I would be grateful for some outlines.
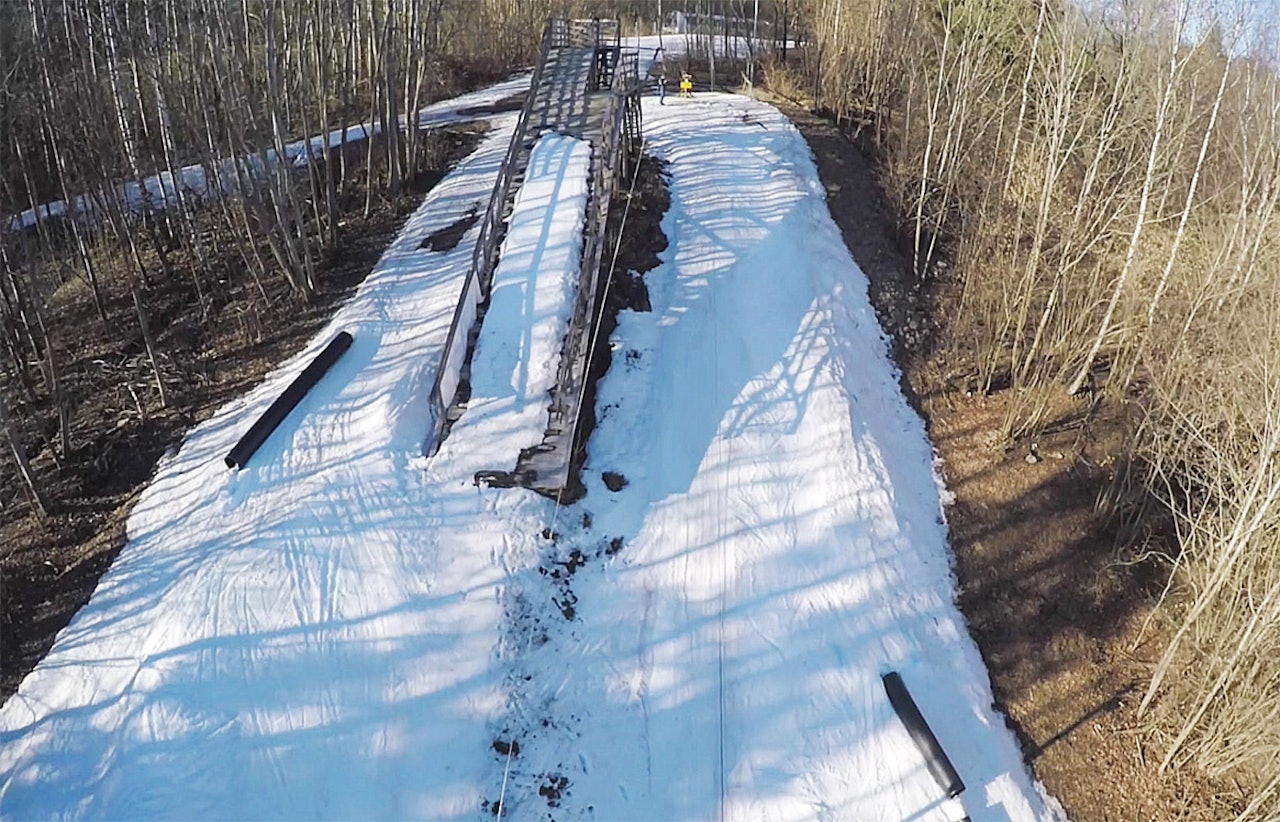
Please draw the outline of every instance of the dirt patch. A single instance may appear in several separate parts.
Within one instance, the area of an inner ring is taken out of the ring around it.
[[[0,617],[0,696],[7,697],[50,648],[57,633],[85,603],[125,542],[125,522],[141,488],[150,480],[160,456],[178,447],[186,431],[211,415],[220,406],[257,384],[277,363],[299,349],[366,277],[382,252],[430,188],[479,143],[479,127],[442,130],[434,165],[417,174],[406,192],[375,207],[367,217],[357,212],[344,218],[339,240],[318,266],[319,293],[307,303],[286,292],[282,283],[267,284],[268,301],[246,296],[255,286],[244,272],[228,264],[222,273],[234,284],[220,303],[197,300],[189,277],[158,278],[145,295],[171,405],[162,411],[154,394],[155,379],[138,334],[133,339],[118,330],[136,326],[131,299],[121,280],[109,281],[105,301],[109,323],[99,320],[86,291],[68,297],[59,305],[58,327],[77,329],[60,337],[56,351],[64,387],[73,404],[71,454],[55,458],[56,414],[49,403],[18,408],[27,429],[28,454],[50,497],[50,517],[42,523],[34,516],[12,467],[0,472],[0,560],[4,594]]]
[[[876,175],[874,147],[783,98],[766,98],[789,115],[812,146],[832,214],[858,264],[868,277],[872,302],[892,344],[907,396],[925,419],[955,503],[947,513],[961,609],[990,671],[994,695],[1034,772],[1075,820],[1206,819],[1230,816],[1232,808],[1191,772],[1157,773],[1159,758],[1139,729],[1135,708],[1149,679],[1150,663],[1164,636],[1158,623],[1139,641],[1163,568],[1127,562],[1117,548],[1123,522],[1106,503],[1123,464],[1124,422],[1118,410],[1063,396],[1049,434],[1007,450],[999,435],[1012,392],[976,395],[962,374],[949,373],[933,317],[945,318],[954,296],[943,283],[922,284],[914,277],[899,225]]]
[[[929,393],[924,405],[933,441],[943,459],[945,479],[957,502],[947,514],[960,592],[959,603],[990,670],[997,707],[1004,712],[1036,774],[1076,820],[1209,819],[1233,815],[1213,798],[1218,791],[1189,772],[1156,773],[1160,757],[1142,731],[1135,711],[1149,681],[1151,665],[1167,637],[1158,621],[1143,635],[1143,626],[1152,612],[1158,568],[1148,564],[1131,565],[1117,548],[1121,521],[1101,506],[1123,464],[1124,427],[1110,408],[1096,409],[1086,423],[1078,423],[1005,452],[995,440],[1011,397],[1007,391],[989,397],[953,390]],[[1078,415],[1077,401],[1065,401],[1064,417]]]
[[[649,311],[651,306],[643,275],[659,264],[659,254],[667,248],[668,241],[661,228],[661,222],[671,203],[663,162],[650,156],[643,156],[633,179],[618,191],[610,208],[605,234],[604,266],[609,266],[608,287],[602,290],[602,303],[595,347],[591,351],[570,473],[573,492],[569,497],[575,499],[584,493],[579,472],[586,456],[586,447],[596,423],[596,383],[609,369],[613,361],[613,353],[608,342],[617,326],[617,317],[620,310]]]
[[[555,774],[548,774],[538,789],[539,795],[546,799],[548,807],[558,808],[560,799],[567,791],[569,784],[567,777]]]
[[[501,756],[508,757],[514,757],[519,755],[520,747],[518,741],[508,741],[500,739],[495,739],[492,744],[493,750]]]
[[[458,244],[467,231],[478,221],[478,204],[472,206],[465,215],[452,223],[428,235],[419,246],[419,250],[429,250],[433,252],[439,252],[453,250]]]

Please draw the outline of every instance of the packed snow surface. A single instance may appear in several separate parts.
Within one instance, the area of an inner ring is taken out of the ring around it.
[[[992,700],[984,667],[957,611],[932,452],[921,423],[903,399],[860,273],[831,220],[806,143],[778,111],[737,96],[645,102],[646,150],[666,161],[671,193],[660,265],[646,275],[653,311],[623,313],[611,340],[613,366],[600,385],[581,502],[564,508],[524,490],[476,487],[474,471],[508,467],[537,437],[568,301],[585,200],[586,145],[552,134],[539,141],[513,220],[473,363],[471,404],[433,459],[419,457],[429,419],[427,397],[475,242],[474,228],[453,251],[422,251],[421,238],[486,200],[511,132],[510,116],[427,198],[356,295],[312,342],[250,394],[218,411],[164,461],[129,519],[129,541],[89,602],[0,713],[0,814],[6,818],[493,818],[604,819],[1040,820],[1062,815],[1029,776]],[[355,344],[238,474],[221,463],[234,441],[339,329],[353,333]],[[948,801],[887,701],[879,677],[899,670],[969,789]]]
[[[793,126],[773,108],[732,95],[700,95],[692,100],[645,101],[646,150],[667,162],[672,204],[661,226],[670,244],[647,279],[652,312],[624,312],[611,342],[614,365],[600,386],[583,503],[558,515],[557,538],[536,571],[513,583],[523,602],[570,601],[574,619],[516,606],[508,640],[515,657],[507,685],[514,696],[502,732],[522,745],[504,769],[514,819],[547,812],[547,787],[566,786],[555,818],[637,819],[1024,820],[1059,818],[1061,810],[1028,776],[1015,742],[994,710],[985,669],[957,611],[933,455],[921,422],[903,398],[861,274],[830,217],[809,149]],[[881,674],[898,670],[969,789],[957,800],[947,800],[884,694]],[[605,472],[625,478],[621,491],[606,488]]]

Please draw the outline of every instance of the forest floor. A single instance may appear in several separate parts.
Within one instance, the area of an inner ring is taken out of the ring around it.
[[[49,499],[49,517],[37,518],[14,471],[0,473],[0,572],[4,586],[0,612],[0,699],[8,697],[51,646],[57,634],[87,600],[125,542],[125,525],[138,495],[150,479],[160,456],[179,445],[185,433],[230,400],[243,394],[284,359],[299,349],[358,287],[426,192],[479,143],[483,122],[436,129],[436,144],[427,165],[399,195],[378,200],[366,217],[357,208],[343,218],[334,249],[322,253],[317,273],[318,293],[308,302],[287,291],[281,278],[263,282],[267,299],[257,296],[257,286],[227,258],[222,275],[231,281],[228,301],[201,303],[189,278],[157,279],[145,295],[170,402],[162,409],[140,332],[129,337],[118,329],[138,327],[125,276],[103,277],[107,323],[98,318],[87,287],[76,279],[61,287],[52,300],[59,327],[79,329],[80,334],[58,336],[56,357],[67,394],[73,399],[72,450],[67,458],[56,457],[57,413],[47,402],[21,411],[28,420],[29,457]],[[363,200],[363,191],[351,190],[351,200]]]
[[[1235,798],[1186,769],[1157,773],[1160,756],[1136,715],[1155,659],[1169,635],[1154,608],[1166,568],[1125,561],[1121,548],[1126,519],[1102,501],[1112,495],[1127,458],[1124,413],[1112,403],[1063,396],[1040,437],[1010,445],[998,434],[1014,396],[1008,390],[982,395],[946,344],[944,322],[956,293],[944,280],[918,283],[897,221],[876,171],[874,149],[866,133],[857,136],[792,101],[766,93],[758,95],[780,107],[801,130],[813,150],[833,218],[870,283],[872,301],[893,346],[907,396],[925,420],[954,503],[947,514],[961,609],[989,670],[998,707],[1017,736],[1031,769],[1075,820],[1169,820],[1231,817]]]

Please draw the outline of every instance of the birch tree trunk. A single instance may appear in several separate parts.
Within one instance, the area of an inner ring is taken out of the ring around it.
[[[1178,55],[1187,14],[1187,0],[1183,0],[1180,5],[1170,48],[1169,66],[1160,100],[1156,110],[1155,127],[1142,185],[1138,210],[1121,270],[1115,282],[1098,330],[1076,375],[1069,385],[1068,394],[1075,395],[1081,391],[1090,375],[1094,363],[1105,340],[1110,331],[1116,309],[1135,264],[1140,243],[1146,224],[1147,211],[1154,180],[1161,142],[1178,77],[1187,58],[1179,59]]]
[[[1191,213],[1209,145],[1216,124],[1232,66],[1231,59],[1225,59],[1209,120],[1204,132],[1190,184],[1188,189],[1170,251],[1160,276],[1157,287],[1149,303],[1143,327],[1139,333],[1137,348],[1121,386],[1126,387],[1131,383],[1135,371],[1144,351],[1147,338],[1162,298],[1168,286],[1186,231],[1187,222]]]

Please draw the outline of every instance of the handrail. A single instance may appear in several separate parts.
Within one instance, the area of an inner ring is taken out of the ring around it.
[[[467,278],[452,318],[448,335],[429,397],[429,405],[433,416],[431,435],[424,451],[430,456],[440,448],[448,408],[455,398],[460,375],[451,377],[453,360],[465,354],[466,337],[476,316],[478,305],[488,299],[496,260],[499,231],[517,157],[519,153],[550,49],[565,39],[564,20],[552,19],[545,26],[540,55],[530,80],[530,89],[520,113],[482,220]],[[464,318],[468,316],[466,335],[461,330]],[[444,384],[452,378],[455,383],[446,389]],[[465,346],[461,353],[454,349],[459,345]]]
[[[593,155],[591,185],[591,205],[588,209],[584,229],[584,244],[576,300],[557,373],[549,415],[549,429],[571,435],[568,447],[571,451],[580,415],[581,388],[585,378],[593,325],[589,320],[594,314],[603,244],[604,225],[617,178],[617,164],[626,110],[626,96],[638,86],[638,52],[614,50],[614,75],[603,113],[601,144],[598,158]],[[565,455],[566,463],[572,459],[572,452]]]

